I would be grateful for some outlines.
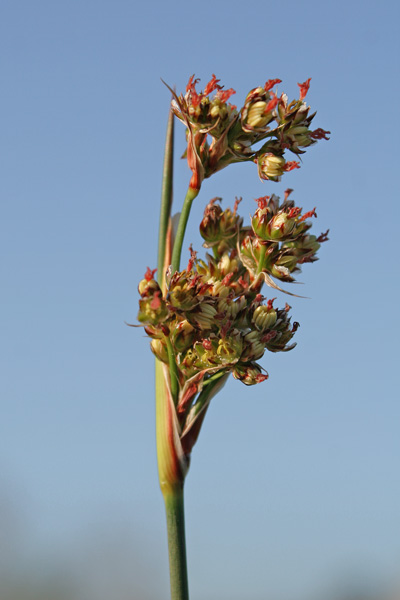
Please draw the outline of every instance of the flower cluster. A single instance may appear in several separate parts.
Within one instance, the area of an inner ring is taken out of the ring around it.
[[[311,224],[307,219],[315,215],[315,209],[305,214],[288,199],[289,189],[281,206],[277,196],[260,198],[250,227],[244,227],[242,218],[237,214],[238,199],[233,209],[222,209],[216,197],[206,207],[200,227],[205,247],[212,249],[213,255],[207,254],[206,260],[198,259],[196,253],[190,247],[190,259],[186,270],[167,273],[167,289],[164,295],[154,277],[154,271],[148,269],[144,279],[139,283],[140,305],[138,319],[151,339],[151,349],[159,360],[169,365],[172,357],[177,371],[170,374],[178,379],[177,415],[184,431],[187,418],[192,418],[197,406],[196,396],[210,382],[231,372],[235,378],[247,385],[257,384],[269,378],[258,363],[267,349],[272,352],[289,351],[296,345],[291,342],[299,323],[291,323],[288,303],[282,309],[275,308],[273,299],[265,299],[260,291],[264,282],[275,288],[272,277],[287,281],[293,281],[291,273],[299,270],[298,265],[316,260],[316,254],[321,242],[327,239],[325,234],[317,238],[308,234]]]
[[[272,89],[282,81],[278,79],[268,80],[263,87],[256,87],[248,93],[243,107],[239,110],[227,101],[236,92],[232,89],[225,90],[214,74],[202,93],[195,90],[199,80],[191,77],[186,88],[186,93],[179,96],[171,89],[173,96],[172,109],[176,116],[187,126],[187,160],[192,173],[191,187],[199,189],[203,179],[231,163],[249,161],[256,162],[260,179],[278,181],[283,173],[299,167],[298,161],[286,161],[284,154],[287,149],[297,155],[304,153],[305,149],[320,139],[328,139],[329,132],[320,128],[313,130],[309,127],[316,113],[309,114],[310,108],[304,101],[310,85],[310,79],[299,85],[300,90],[299,99],[289,102],[286,94],[279,95]],[[262,140],[267,140],[261,148],[256,151],[251,147]]]
[[[257,199],[258,207],[252,219],[252,227],[243,231],[239,247],[239,255],[249,271],[255,276],[263,277],[267,284],[277,287],[271,280],[271,276],[285,282],[294,282],[293,274],[301,271],[301,264],[317,261],[316,254],[322,242],[327,241],[328,231],[317,237],[308,233],[312,225],[308,219],[316,216],[315,208],[302,215],[302,209],[296,206],[293,200],[288,200],[292,190],[288,188],[285,192],[284,202],[280,204],[278,196],[274,195],[263,197]]]

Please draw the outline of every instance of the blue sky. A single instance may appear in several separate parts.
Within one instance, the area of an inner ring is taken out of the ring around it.
[[[154,432],[153,359],[141,331],[126,327],[137,315],[137,285],[147,266],[155,267],[162,157],[169,95],[160,78],[182,90],[193,72],[206,84],[212,73],[238,92],[233,100],[240,106],[249,90],[279,76],[288,95],[297,96],[297,83],[313,77],[307,100],[318,113],[313,123],[332,132],[331,140],[309,148],[300,170],[289,173],[280,184],[259,182],[254,165],[234,165],[207,181],[194,207],[186,241],[201,250],[197,227],[207,201],[222,195],[225,207],[242,195],[241,214],[254,212],[254,198],[291,187],[300,206],[317,208],[316,231],[331,230],[330,240],[320,251],[320,262],[303,270],[301,293],[311,298],[291,301],[293,318],[301,323],[294,352],[263,357],[270,381],[250,389],[232,380],[214,400],[194,453],[186,487],[188,554],[192,600],[226,600],[301,597],[365,573],[381,582],[396,579],[400,557],[400,527],[398,348],[398,188],[399,8],[396,2],[250,2],[181,2],[142,4],[119,0],[53,2],[2,1],[0,20],[2,104],[0,155],[1,342],[0,519],[9,524],[17,565],[65,563],[100,532],[105,546],[123,530],[133,557],[133,584],[138,598],[164,597],[168,581],[163,505],[157,482]],[[179,156],[184,148],[184,128],[177,123],[174,209],[178,211],[191,173]]]

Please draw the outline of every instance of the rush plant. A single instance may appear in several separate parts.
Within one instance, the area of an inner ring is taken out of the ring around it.
[[[214,74],[202,92],[197,92],[198,80],[190,77],[185,93],[178,96],[171,88],[172,100],[167,131],[163,176],[157,270],[148,268],[138,288],[140,296],[138,320],[150,338],[150,347],[156,358],[156,432],[159,479],[166,509],[172,600],[189,600],[185,543],[183,490],[192,450],[197,440],[211,400],[223,386],[229,375],[248,386],[264,382],[269,376],[259,362],[265,352],[286,352],[294,348],[293,338],[299,324],[291,321],[289,304],[279,308],[275,306],[276,298],[266,298],[262,293],[264,285],[282,292],[281,283],[293,282],[302,265],[314,262],[321,244],[326,241],[328,231],[317,236],[310,233],[315,207],[305,212],[292,199],[292,189],[285,190],[282,202],[276,194],[257,198],[257,207],[248,226],[238,214],[239,198],[232,209],[222,209],[219,197],[212,199],[205,207],[200,229],[208,254],[200,259],[190,245],[190,255],[186,267],[181,268],[182,247],[192,204],[200,191],[203,180],[233,163],[254,162],[261,180],[277,182],[288,172],[301,166],[298,160],[286,160],[287,151],[299,156],[320,139],[328,139],[329,132],[311,126],[314,117],[305,101],[311,79],[299,85],[299,98],[289,102],[287,96],[274,90],[281,80],[273,79],[249,92],[240,111],[229,102],[234,90],[225,90]],[[179,218],[171,218],[172,195],[174,121],[176,117],[185,125],[187,144],[185,155],[192,174]]]

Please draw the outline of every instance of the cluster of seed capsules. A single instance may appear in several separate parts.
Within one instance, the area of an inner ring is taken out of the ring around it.
[[[191,77],[186,88],[186,93],[179,96],[171,89],[174,99],[172,105],[173,113],[187,126],[188,150],[188,162],[192,170],[200,169],[199,179],[208,177],[231,163],[253,160],[257,165],[259,177],[264,180],[278,181],[284,172],[299,168],[299,162],[286,160],[283,155],[287,149],[296,155],[304,154],[306,148],[327,137],[330,132],[319,128],[312,130],[311,124],[316,113],[310,114],[310,108],[304,100],[310,85],[310,78],[298,85],[300,89],[299,98],[289,102],[286,94],[282,93],[278,96],[272,89],[281,83],[281,79],[269,79],[263,87],[256,87],[247,94],[243,107],[239,110],[228,101],[236,91],[232,89],[225,90],[214,74],[201,93],[195,90],[199,80]],[[252,146],[266,139],[261,148],[254,150]]]
[[[291,322],[288,303],[281,309],[274,308],[274,299],[267,300],[260,292],[264,283],[280,289],[272,280],[293,281],[293,275],[303,263],[315,261],[320,244],[327,239],[327,232],[318,237],[309,234],[311,216],[316,216],[314,210],[304,214],[289,198],[291,190],[287,190],[282,205],[277,196],[260,198],[250,227],[243,227],[243,219],[237,214],[238,200],[233,209],[222,210],[218,199],[212,200],[206,207],[200,229],[205,247],[213,251],[204,260],[198,259],[193,249],[186,270],[167,274],[167,291],[164,296],[154,276],[155,271],[148,269],[144,278],[139,284],[140,295],[138,320],[152,339],[150,347],[159,360],[168,363],[172,355],[176,363],[180,389],[192,379],[203,381],[217,373],[232,373],[234,377],[249,386],[263,381],[269,377],[257,362],[267,350],[273,352],[288,351],[296,345],[291,342],[299,323]]]

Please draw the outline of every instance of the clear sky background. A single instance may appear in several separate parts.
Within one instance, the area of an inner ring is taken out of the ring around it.
[[[198,224],[207,201],[218,194],[227,206],[242,195],[241,213],[246,217],[255,209],[254,198],[293,187],[295,200],[307,210],[317,206],[316,232],[331,230],[330,241],[321,248],[319,262],[304,269],[300,293],[311,298],[291,300],[293,318],[301,323],[293,353],[265,356],[262,363],[271,375],[269,381],[249,389],[232,379],[213,401],[193,456],[186,487],[188,557],[192,600],[247,600],[307,598],[348,582],[395,583],[400,564],[399,401],[398,380],[399,232],[399,9],[396,1],[274,2],[173,2],[2,0],[0,12],[1,99],[0,140],[1,359],[0,482],[0,557],[8,573],[14,568],[21,581],[60,581],[76,590],[74,600],[148,600],[168,598],[168,567],[163,505],[157,479],[154,427],[153,359],[142,331],[126,327],[123,321],[136,322],[137,285],[147,266],[155,267],[162,157],[169,96],[159,77],[182,90],[193,72],[206,84],[212,73],[238,92],[233,99],[240,107],[249,90],[276,76],[284,80],[279,89],[297,98],[297,83],[313,77],[307,100],[318,113],[313,123],[332,132],[331,139],[307,150],[301,169],[287,174],[280,184],[259,182],[254,164],[232,166],[206,182],[195,205],[185,244],[201,249]],[[183,160],[176,165],[175,210],[179,210],[190,174]],[[177,123],[176,161],[185,146],[183,126]]]

